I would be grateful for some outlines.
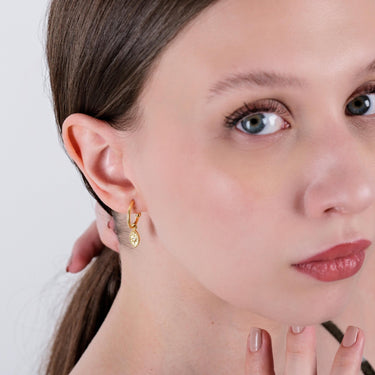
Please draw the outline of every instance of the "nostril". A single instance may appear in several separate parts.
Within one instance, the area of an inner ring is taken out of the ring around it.
[[[339,207],[335,206],[336,207],[331,207],[324,210],[325,214],[327,211],[328,213],[332,211],[335,211],[343,213],[347,213],[347,212],[343,207]]]
[[[325,214],[326,212],[331,213],[329,212],[335,211],[339,212],[344,213],[344,212],[343,208],[339,207],[330,207],[324,210]]]

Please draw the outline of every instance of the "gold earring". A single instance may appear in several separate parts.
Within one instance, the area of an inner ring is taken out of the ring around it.
[[[128,225],[131,230],[132,228],[132,230],[129,235],[130,242],[133,246],[134,248],[138,246],[140,241],[140,236],[138,232],[137,231],[137,225],[139,218],[141,215],[141,213],[138,213],[134,223],[132,225],[130,221],[130,216],[131,210],[135,202],[132,199],[132,203],[131,201],[128,211]]]

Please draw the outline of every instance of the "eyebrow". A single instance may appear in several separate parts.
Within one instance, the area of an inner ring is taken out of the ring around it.
[[[375,59],[371,62],[364,68],[366,69],[360,70],[360,71],[358,75],[358,77],[359,77],[366,74],[370,73],[375,72]]]
[[[258,72],[241,73],[233,74],[223,80],[216,83],[209,89],[209,93],[207,99],[209,102],[213,97],[221,95],[225,92],[229,91],[235,88],[252,86],[263,87],[293,87],[304,88],[307,84],[305,81],[293,76],[287,76],[279,73],[262,71],[256,71]]]
[[[250,86],[263,87],[290,87],[303,88],[307,86],[307,82],[294,76],[289,76],[274,72],[260,71],[254,71],[256,72],[241,73],[233,74],[226,78],[214,84],[209,90],[207,101],[211,101],[213,98],[233,89],[242,87],[246,88]],[[364,75],[375,71],[375,59],[363,69],[361,69],[357,75],[358,78]]]

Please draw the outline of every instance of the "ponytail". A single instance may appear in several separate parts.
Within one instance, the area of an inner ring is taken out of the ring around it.
[[[74,285],[71,291],[72,296],[65,311],[54,336],[50,351],[51,352],[45,375],[65,375],[69,374],[99,329],[110,309],[119,289],[121,280],[121,269],[120,265],[119,254],[105,247],[99,256],[93,262],[78,283]]]

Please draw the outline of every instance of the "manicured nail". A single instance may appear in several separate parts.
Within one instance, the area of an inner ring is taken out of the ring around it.
[[[345,347],[350,347],[354,345],[356,343],[359,331],[359,328],[353,326],[349,326],[346,331],[344,337],[342,341],[342,345]]]
[[[292,332],[295,334],[299,334],[303,332],[305,328],[304,326],[291,326]]]
[[[261,348],[262,342],[262,336],[261,329],[252,327],[250,331],[250,334],[248,338],[248,346],[250,351],[252,352],[256,352]]]

